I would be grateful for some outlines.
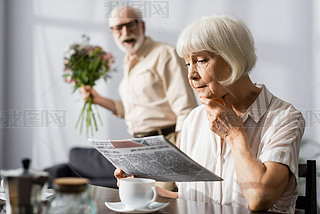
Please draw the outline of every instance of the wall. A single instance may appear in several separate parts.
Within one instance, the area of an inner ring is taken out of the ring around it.
[[[6,1],[6,29],[5,33],[6,41],[5,56],[6,62],[5,75],[6,77],[4,85],[6,90],[5,99],[5,108],[8,122],[7,127],[5,130],[4,147],[5,168],[21,167],[20,160],[25,157],[31,157],[32,140],[32,128],[24,124],[23,116],[26,111],[34,108],[33,79],[32,71],[34,66],[32,62],[33,58],[32,28],[33,6],[32,1]]]
[[[86,33],[90,38],[90,43],[102,46],[105,50],[110,51],[115,55],[116,61],[114,67],[118,71],[111,74],[112,78],[106,83],[102,81],[98,82],[96,88],[101,95],[116,99],[120,99],[116,88],[119,82],[122,74],[121,64],[123,56],[118,49],[112,39],[106,24],[107,19],[104,16],[104,9],[102,1],[83,1],[74,0],[69,2],[62,1],[58,2],[54,1],[37,1],[33,8],[33,54],[34,58],[33,65],[34,96],[35,109],[48,110],[48,113],[54,113],[54,111],[61,111],[62,126],[56,121],[34,129],[33,148],[33,158],[37,167],[42,168],[57,163],[67,161],[68,153],[69,149],[74,146],[81,146],[90,147],[85,131],[80,137],[79,130],[75,128],[76,121],[80,113],[83,103],[78,92],[72,94],[72,85],[66,83],[62,80],[63,68],[63,51],[68,44],[76,42],[82,42],[81,35]],[[116,118],[109,112],[98,106],[104,125],[99,127],[99,131],[95,134],[94,138],[111,139],[129,138],[123,119]]]

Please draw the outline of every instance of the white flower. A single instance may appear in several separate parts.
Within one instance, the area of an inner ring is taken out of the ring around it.
[[[72,47],[74,44],[72,43],[68,43],[64,49],[63,53],[64,51],[64,53],[69,51]]]
[[[75,53],[74,48],[75,45],[77,45],[73,43],[69,43],[65,48],[63,51],[63,53],[66,57],[70,57],[71,55]]]
[[[78,45],[78,50],[79,50],[86,49],[84,50],[88,49],[88,46],[85,44],[81,44],[83,43],[79,44]]]
[[[73,50],[72,45],[70,45],[69,47],[68,45],[68,49],[67,47],[63,52],[65,57],[69,59],[72,55],[76,53],[74,49]]]
[[[65,57],[69,59],[69,57],[70,59],[72,55],[76,53],[75,50],[71,49],[70,51],[66,53]]]

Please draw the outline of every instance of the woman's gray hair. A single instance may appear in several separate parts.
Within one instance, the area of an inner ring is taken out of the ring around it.
[[[177,45],[177,52],[180,57],[186,58],[197,52],[206,51],[219,55],[229,64],[232,70],[230,77],[220,83],[224,85],[229,85],[235,82],[243,75],[252,70],[256,62],[256,58],[253,38],[249,30],[243,22],[238,19],[222,15],[217,16],[212,16],[204,17],[201,19],[192,23],[183,30],[179,37]]]

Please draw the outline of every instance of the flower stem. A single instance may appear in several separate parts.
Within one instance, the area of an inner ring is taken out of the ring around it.
[[[80,129],[80,136],[82,133],[82,131],[85,114],[84,116],[85,112],[85,110],[88,103],[86,101],[83,108],[83,112],[82,110],[80,117],[81,115],[81,120],[80,124],[81,122]]]
[[[84,111],[87,103],[85,101],[85,103],[82,108],[81,112],[76,123],[76,129],[78,127],[80,120],[83,116]]]
[[[92,110],[92,114],[93,122],[95,127],[95,131],[99,130],[98,129],[97,126],[97,124],[94,112]],[[94,106],[96,105],[94,104],[93,104]]]
[[[90,117],[91,107],[91,103],[88,99],[89,106],[88,104],[87,110],[86,121],[86,134],[88,138],[89,135],[89,127],[91,124]]]
[[[94,105],[96,110],[99,121],[100,121],[102,127],[103,124],[100,114],[96,105]]]

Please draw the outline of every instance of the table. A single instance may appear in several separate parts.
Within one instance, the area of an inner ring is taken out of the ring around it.
[[[252,214],[256,213],[256,212],[252,212],[248,209],[241,207],[229,206],[221,205],[213,203],[208,203],[178,199],[172,199],[163,197],[159,197],[156,201],[161,202],[171,202],[168,206],[156,213],[177,214],[222,214]],[[98,214],[115,214],[115,212],[107,208],[104,203],[106,202],[118,202],[120,201],[118,193],[118,189],[107,188],[98,186],[90,185],[89,188],[89,193],[95,200],[97,204]],[[259,214],[271,214],[274,212],[257,212]],[[296,214],[300,214],[304,213],[304,211],[296,211]],[[5,214],[5,212],[0,212],[0,214]]]
[[[168,206],[156,213],[177,214],[236,214],[252,214],[256,212],[252,212],[248,209],[241,207],[228,206],[211,203],[207,203],[201,202],[178,199],[171,199],[162,197],[158,197],[156,201],[161,202],[171,202]],[[95,186],[90,186],[90,193],[95,199],[97,203],[98,211],[99,214],[115,214],[115,212],[107,208],[104,204],[104,202],[118,202],[120,201],[118,193],[118,189],[114,189],[110,188]],[[274,212],[258,212],[260,214],[271,214]],[[304,213],[303,211],[301,212],[296,212],[296,214]]]

